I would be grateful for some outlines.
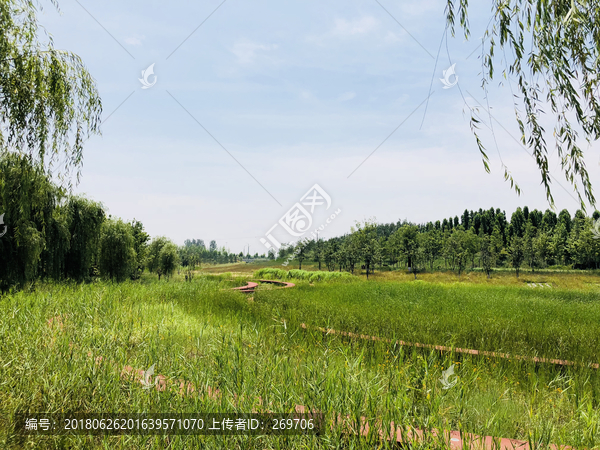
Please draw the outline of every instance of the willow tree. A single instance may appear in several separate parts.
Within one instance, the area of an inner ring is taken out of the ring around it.
[[[154,272],[158,274],[159,281],[162,275],[164,275],[168,278],[173,274],[180,262],[178,250],[176,245],[166,237],[160,236],[154,238],[148,247],[147,252],[147,266],[150,272]]]
[[[70,175],[74,172],[78,181],[83,161],[83,145],[86,139],[99,131],[102,106],[94,80],[79,57],[71,52],[55,49],[51,37],[43,41],[39,38],[42,30],[36,16],[38,4],[35,0],[0,0],[0,153],[17,152],[29,155],[35,163],[54,173],[71,187]],[[54,7],[58,8],[56,1],[50,0]]]
[[[522,143],[530,148],[539,170],[548,201],[553,204],[548,146],[554,145],[565,177],[572,186],[585,210],[585,198],[593,206],[595,201],[578,136],[580,131],[588,143],[600,137],[600,102],[598,92],[600,81],[600,4],[595,0],[492,0],[492,15],[482,40],[482,84],[487,95],[487,86],[497,75],[496,58],[501,58],[500,74],[512,86],[511,78],[517,83],[513,92],[515,116],[520,130]],[[468,0],[447,0],[446,16],[448,27],[454,36],[457,16],[465,38],[469,38]],[[486,169],[489,173],[489,160],[477,129],[483,118],[472,109],[471,124]],[[545,113],[554,121],[553,130],[545,130],[540,121]],[[516,191],[520,192],[507,167],[503,164],[505,179],[509,180]],[[492,128],[492,115],[486,114],[489,119]]]
[[[3,215],[5,226],[0,229],[3,234],[0,238],[0,290],[5,290],[13,286],[18,287],[33,280],[38,274],[40,260],[47,247],[47,232],[56,229],[53,225],[53,214],[58,200],[62,194],[58,188],[51,183],[46,174],[26,156],[10,154],[0,157],[0,209]]]
[[[101,274],[106,278],[117,281],[123,281],[129,277],[135,267],[136,261],[136,256],[134,248],[134,240],[132,231],[130,225],[124,222],[120,219],[108,219],[102,225],[102,229],[100,238],[99,261],[99,266]]]
[[[70,239],[70,243],[69,248],[65,256],[64,271],[66,277],[78,281],[82,281],[89,278],[92,265],[98,260],[99,242],[101,231],[101,227],[106,218],[104,208],[100,203],[93,201],[81,196],[70,196],[65,206],[67,213],[68,227]]]

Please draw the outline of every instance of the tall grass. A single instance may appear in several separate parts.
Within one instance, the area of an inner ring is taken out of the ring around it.
[[[353,278],[351,274],[347,272],[310,271],[296,269],[292,269],[288,271],[276,268],[263,268],[254,272],[254,277],[259,278],[281,280],[289,280],[293,279],[298,280],[306,280],[310,282],[322,281],[341,280],[339,279],[349,280]]]
[[[437,341],[447,336],[523,349],[536,347],[545,354],[560,339],[569,345],[562,350],[575,358],[587,354],[577,345],[580,336],[595,345],[591,325],[597,314],[596,297],[570,298],[566,292],[555,299],[541,292],[526,294],[517,290],[483,291],[452,286],[445,288],[419,283],[400,288],[384,283],[325,283],[273,291],[257,291],[252,302],[244,294],[223,290],[230,281],[197,276],[192,282],[98,283],[87,285],[46,285],[31,293],[18,293],[0,298],[0,398],[3,419],[0,423],[0,448],[109,448],[113,449],[260,448],[391,448],[391,444],[374,436],[362,438],[328,428],[320,437],[119,436],[18,437],[10,430],[10,417],[16,412],[249,412],[253,410],[289,412],[298,404],[325,412],[330,422],[336,413],[396,424],[405,428],[450,428],[482,434],[588,447],[600,445],[598,402],[600,398],[599,372],[582,367],[558,367],[519,361],[459,355],[346,338],[298,327],[301,322],[358,331],[370,331],[389,336],[412,335]],[[120,377],[119,368],[128,365],[142,370],[155,363],[156,371],[174,380],[184,379],[196,386],[196,394],[181,396],[177,389],[171,391],[143,390],[140,385]],[[519,314],[542,311],[551,308],[543,320],[531,321],[531,333],[511,337]],[[449,390],[441,389],[440,373],[454,363],[459,383]],[[502,312],[511,331],[504,335],[490,321],[494,312]],[[443,327],[444,319],[456,316],[459,325],[472,327],[460,334],[461,327]],[[554,341],[548,333],[536,338],[535,332],[542,331],[545,324],[558,334]],[[430,439],[419,448],[446,448],[444,444]],[[62,325],[48,325],[48,319],[59,317]],[[219,390],[219,396],[210,395],[207,386]],[[96,365],[94,358],[101,355],[105,360]],[[569,326],[582,326],[581,331],[571,331]],[[467,310],[470,319],[459,317]]]
[[[319,286],[318,290],[304,286],[275,293],[263,292],[259,298],[271,306],[287,310],[289,319],[317,326],[327,326],[340,330],[414,342],[510,353],[514,355],[564,359],[585,363],[600,363],[600,334],[597,327],[600,322],[600,294],[591,292],[578,292],[554,289],[533,289],[525,287],[513,287],[451,284],[443,285],[416,281],[411,283],[373,282],[357,282],[350,284],[330,284]]]

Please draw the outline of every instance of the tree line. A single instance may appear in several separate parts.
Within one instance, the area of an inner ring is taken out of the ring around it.
[[[238,257],[216,249],[216,243],[212,241],[209,250],[204,249],[203,241],[186,241],[186,245],[180,248],[169,239],[162,236],[156,237],[151,240],[142,223],[134,219],[129,222],[106,214],[106,208],[100,203],[78,195],[69,195],[64,188],[53,182],[49,173],[30,156],[8,153],[0,157],[0,211],[7,232],[0,238],[0,290],[5,291],[13,287],[20,287],[37,279],[84,282],[99,276],[112,280],[139,279],[144,270],[169,278],[182,264],[192,268],[203,262],[236,262]],[[5,229],[0,224],[0,234]]]
[[[207,248],[202,239],[186,240],[181,248],[162,235],[151,240],[142,223],[134,219],[129,222],[107,215],[103,204],[77,195],[69,195],[31,156],[8,153],[0,158],[0,212],[3,216],[6,232],[0,239],[0,289],[4,291],[38,279],[88,281],[98,276],[117,281],[140,278],[144,270],[168,278],[180,267],[185,267],[187,280],[192,278],[194,269],[203,264],[237,263],[243,255],[236,255],[218,247],[213,239]],[[595,223],[600,217],[598,210],[589,218],[580,209],[572,216],[566,209],[557,214],[550,209],[543,212],[525,207],[516,210],[508,220],[505,212],[498,209],[471,211],[465,210],[462,215],[421,224],[406,221],[378,225],[374,220],[357,223],[348,234],[326,240],[306,240],[293,245],[282,246],[277,255],[270,251],[268,258],[295,259],[301,268],[304,260],[311,260],[331,271],[338,270],[354,273],[357,268],[371,274],[375,268],[407,268],[416,275],[419,271],[446,269],[458,271],[459,276],[464,270],[478,268],[490,275],[495,267],[513,267],[517,274],[524,267],[534,270],[547,267],[566,267],[578,269],[596,269],[600,267],[600,233]]]
[[[576,269],[598,269],[600,265],[600,233],[596,225],[600,212],[596,211],[588,218],[580,209],[572,216],[566,209],[557,214],[549,209],[544,212],[518,207],[508,221],[506,212],[496,209],[473,211],[465,210],[462,215],[417,225],[406,221],[379,225],[373,220],[357,223],[348,234],[323,241],[310,240],[284,246],[278,251],[277,259],[287,259],[292,255],[301,269],[303,261],[308,260],[326,266],[328,270],[345,270],[353,273],[358,265],[369,276],[376,266],[383,268],[407,268],[416,275],[419,271],[447,269],[457,271],[459,275],[468,268],[484,270],[489,277],[494,268],[505,267],[514,267],[517,277],[524,266],[532,270],[554,266],[566,266]]]

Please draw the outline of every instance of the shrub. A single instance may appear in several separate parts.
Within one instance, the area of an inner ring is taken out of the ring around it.
[[[254,273],[254,277],[259,278],[285,280],[289,279],[304,280],[308,280],[309,282],[322,281],[328,281],[336,279],[350,279],[354,276],[347,272],[310,271],[294,269],[288,271],[276,268],[264,268],[258,270]]]

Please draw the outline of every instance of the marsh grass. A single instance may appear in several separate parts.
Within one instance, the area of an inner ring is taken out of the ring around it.
[[[586,361],[594,357],[598,339],[595,324],[600,314],[597,295],[503,287],[443,286],[426,283],[345,282],[301,283],[294,289],[256,291],[252,302],[243,294],[226,290],[232,278],[197,276],[190,282],[93,283],[88,285],[41,285],[34,291],[13,294],[0,298],[0,395],[1,401],[0,448],[109,448],[113,449],[256,448],[393,448],[374,433],[364,438],[346,432],[339,425],[319,436],[287,437],[79,436],[19,437],[11,429],[11,416],[17,412],[243,412],[260,411],[291,412],[298,404],[326,413],[331,423],[337,414],[349,415],[357,429],[362,417],[408,429],[456,429],[475,433],[592,448],[600,444],[598,404],[600,397],[600,380],[597,370],[448,353],[349,338],[300,328],[301,323],[446,345],[457,344]],[[185,380],[197,388],[194,394],[182,396],[178,390],[143,390],[140,384],[119,376],[123,366],[145,369],[154,364],[155,370],[173,380]],[[440,373],[454,363],[459,382],[450,390],[441,389]],[[446,448],[441,441],[431,438],[413,448]],[[105,359],[95,364],[97,355]]]

